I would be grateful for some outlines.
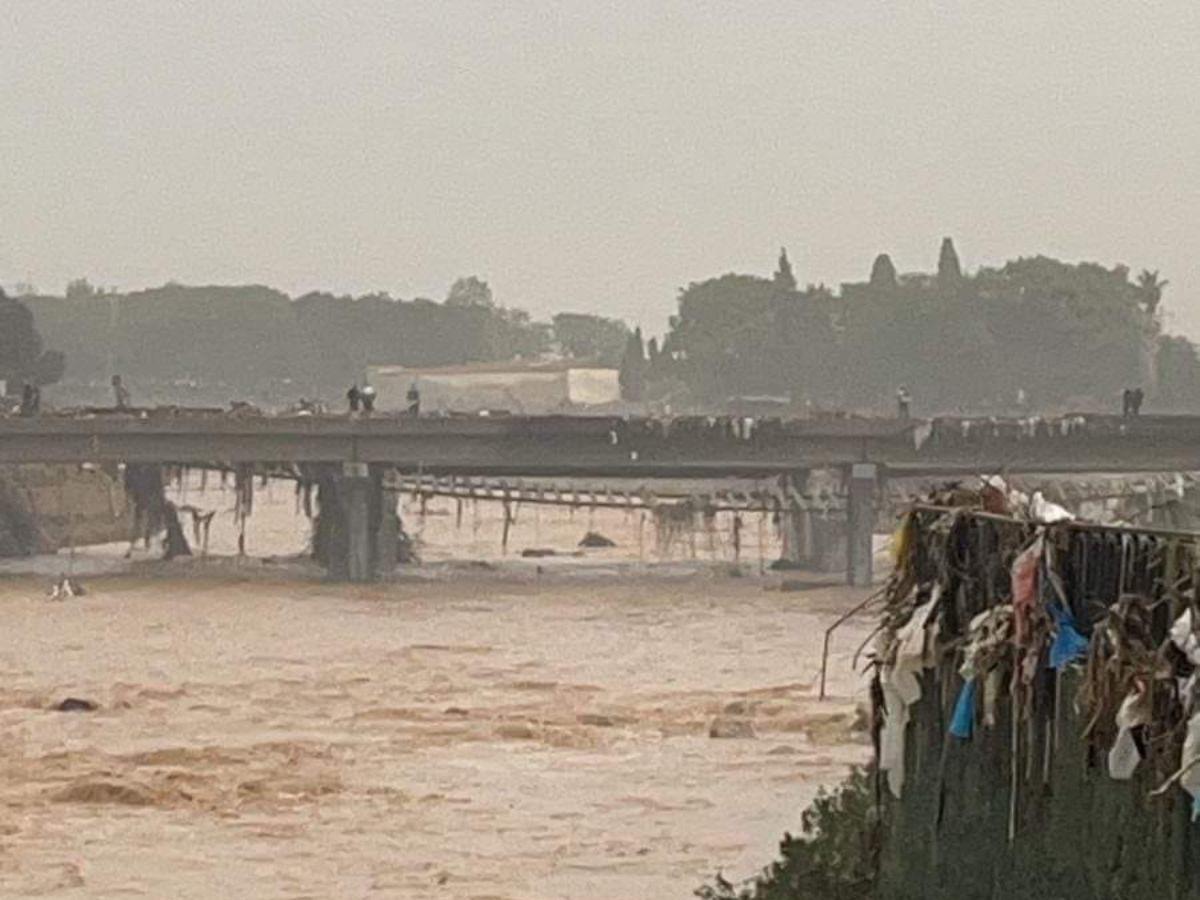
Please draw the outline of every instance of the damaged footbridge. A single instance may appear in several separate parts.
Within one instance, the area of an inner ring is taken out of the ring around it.
[[[631,418],[564,416],[389,416],[281,415],[162,408],[0,418],[0,464],[51,463],[121,466],[151,496],[155,469],[201,468],[235,473],[244,493],[255,477],[289,477],[318,498],[317,554],[335,577],[364,582],[392,570],[396,545],[396,484],[403,479],[443,479],[438,489],[454,493],[475,479],[689,479],[711,482],[737,477],[773,482],[775,509],[788,552],[797,562],[833,560],[853,584],[872,581],[872,539],[888,484],[904,478],[966,476],[995,472],[1160,472],[1200,470],[1200,418],[1073,416],[1050,420],[935,420],[931,422],[845,418],[791,420],[726,417]],[[248,515],[253,496],[247,493],[239,514]]]

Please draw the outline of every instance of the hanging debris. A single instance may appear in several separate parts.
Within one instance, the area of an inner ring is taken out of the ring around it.
[[[167,501],[164,505],[164,520],[165,532],[163,546],[163,558],[169,560],[182,556],[191,556],[191,551],[183,531],[179,518],[178,511],[174,503]]]
[[[943,698],[957,698],[947,711],[948,734],[964,743],[1002,727],[1008,729],[1008,836],[1015,839],[1028,805],[1040,802],[1027,783],[1049,784],[1056,776],[1054,757],[1064,746],[1059,727],[1077,709],[1080,740],[1087,749],[1087,764],[1118,780],[1140,778],[1150,785],[1168,784],[1189,764],[1186,748],[1200,684],[1200,640],[1192,626],[1197,599],[1200,534],[1142,530],[1067,521],[1054,509],[1039,520],[991,514],[998,499],[1029,516],[1045,510],[1043,505],[1016,500],[999,485],[991,485],[992,498],[955,491],[938,495],[965,504],[957,507],[919,506],[909,513],[895,542],[897,564],[886,591],[882,633],[878,648],[882,688],[877,715],[885,725],[878,764],[897,796],[905,768],[906,708],[921,700],[921,671],[937,669]],[[1078,686],[1075,704],[1062,696],[1063,678]]]
[[[154,464],[127,464],[124,473],[124,486],[134,513],[133,531],[131,535],[130,552],[139,539],[148,549],[152,537],[162,533],[165,528],[165,513],[166,499],[163,468]]]
[[[235,470],[235,494],[234,517],[239,532],[238,537],[238,556],[245,556],[246,552],[245,540],[247,523],[253,511],[254,497],[254,477],[255,473],[253,465],[247,464],[239,464]]]

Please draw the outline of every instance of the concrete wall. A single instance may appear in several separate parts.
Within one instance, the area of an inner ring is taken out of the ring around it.
[[[116,475],[97,468],[86,469],[73,465],[24,464],[0,466],[0,514],[6,520],[0,524],[0,555],[11,555],[26,552],[51,552],[72,544],[79,546],[128,540],[132,526],[132,515],[122,483]],[[32,546],[22,547],[21,531],[32,530]]]
[[[600,405],[618,402],[621,398],[619,375],[619,371],[615,369],[585,369],[579,368],[568,370],[568,398],[570,403],[578,405]]]
[[[420,393],[422,412],[478,412],[484,410],[504,410],[517,414],[531,414],[561,411],[573,405],[594,405],[615,402],[620,396],[617,370],[564,368],[493,370],[488,369],[434,370],[398,369],[394,367],[371,367],[366,378],[377,389],[377,407],[382,411],[398,411],[408,408],[408,390],[415,382]]]

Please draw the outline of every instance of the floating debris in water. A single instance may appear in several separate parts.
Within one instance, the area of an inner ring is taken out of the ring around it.
[[[88,712],[95,711],[98,707],[94,702],[84,699],[72,697],[68,697],[63,700],[54,707],[55,711],[65,712]]]

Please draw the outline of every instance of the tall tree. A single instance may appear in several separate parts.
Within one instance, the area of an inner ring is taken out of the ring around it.
[[[1137,283],[1142,293],[1141,303],[1149,316],[1154,317],[1161,302],[1163,290],[1170,282],[1166,280],[1160,280],[1158,270],[1151,271],[1144,269],[1138,274]]]
[[[794,292],[797,288],[797,283],[786,249],[781,247],[777,269],[774,275],[773,280],[776,286],[788,293]]]
[[[619,369],[619,377],[622,399],[634,401],[641,400],[644,394],[647,364],[642,334],[639,326],[629,335]]]
[[[895,287],[897,283],[897,273],[894,265],[888,254],[882,253],[875,258],[872,268],[869,281],[870,285],[877,289],[890,289]]]
[[[940,248],[937,273],[938,280],[947,283],[957,282],[962,276],[962,272],[960,262],[951,237],[945,237]]]
[[[661,354],[657,337],[651,337],[647,342],[647,350],[646,348],[648,366],[652,369],[658,365]]]

